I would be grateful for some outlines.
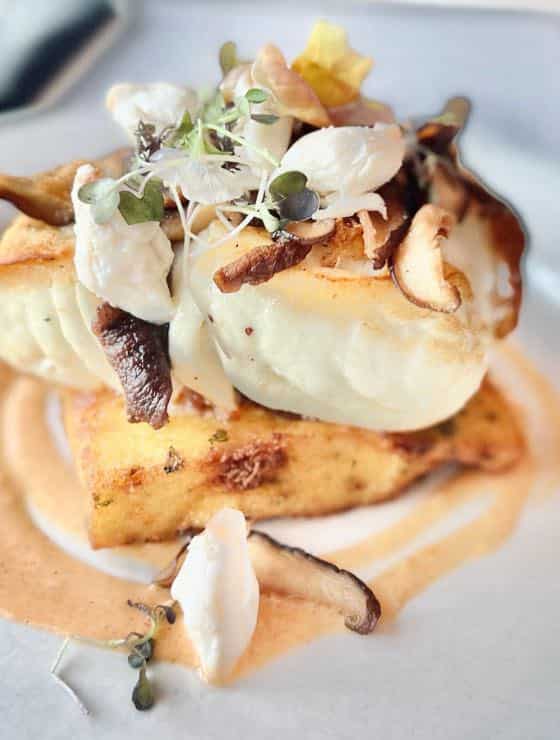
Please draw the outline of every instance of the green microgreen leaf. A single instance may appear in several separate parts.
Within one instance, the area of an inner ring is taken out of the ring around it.
[[[130,667],[136,670],[140,669],[145,664],[145,660],[143,656],[137,652],[131,652],[128,656],[127,660]]]
[[[138,197],[129,191],[124,191],[120,192],[120,199],[118,205],[119,210],[126,222],[130,225],[152,221],[159,221],[163,218],[164,212],[164,202],[161,181],[156,178],[152,178],[145,186],[142,197]]]
[[[237,50],[235,42],[229,41],[222,45],[219,51],[219,63],[224,77],[232,69],[238,65]]]
[[[225,109],[225,101],[221,93],[218,91],[213,94],[206,102],[203,107],[201,115],[202,121],[206,123],[213,123],[219,121],[223,114]]]
[[[223,149],[216,146],[211,136],[207,133],[204,137],[205,152],[208,154],[214,154],[223,155],[227,151],[231,151],[232,147],[228,145],[227,140],[223,137],[215,136],[215,142],[222,145]]]
[[[268,98],[268,93],[260,88],[251,88],[245,93],[245,97],[248,102],[257,104],[265,102]]]
[[[132,692],[132,701],[137,710],[141,711],[145,711],[151,708],[154,703],[154,696],[152,687],[146,673],[145,665],[140,668],[138,680]]]
[[[78,189],[78,199],[87,204],[91,205],[111,194],[112,191],[116,189],[116,183],[114,179],[110,178],[102,178],[85,184]]]
[[[248,99],[244,96],[240,96],[235,99],[235,106],[241,117],[242,116],[250,116],[250,105]]]
[[[95,222],[101,225],[107,223],[113,216],[119,205],[119,193],[116,189],[102,199],[96,202],[92,206],[92,214]]]
[[[154,643],[152,639],[147,640],[142,642],[135,648],[135,652],[137,652],[146,662],[150,661],[153,655]]]
[[[277,202],[276,207],[280,217],[289,221],[301,221],[310,218],[317,210],[320,204],[319,197],[315,191],[305,188],[302,191],[293,193],[287,196],[283,199]]]
[[[155,607],[153,611],[155,619],[159,622],[163,618],[171,625],[175,623],[176,619],[176,612],[170,605],[160,604]]]
[[[171,146],[179,147],[184,146],[186,140],[191,131],[193,130],[194,126],[189,112],[185,111],[178,127],[169,134],[166,138],[166,142]]]
[[[251,119],[261,124],[270,125],[275,123],[279,120],[279,116],[272,114],[252,114]]]
[[[269,185],[269,193],[274,200],[282,200],[288,196],[302,192],[305,188],[307,183],[307,178],[304,173],[297,171],[288,171],[276,177]]]
[[[279,219],[275,216],[265,207],[264,207],[259,210],[259,215],[262,221],[265,228],[269,233],[273,233],[274,231],[278,230],[280,223]]]

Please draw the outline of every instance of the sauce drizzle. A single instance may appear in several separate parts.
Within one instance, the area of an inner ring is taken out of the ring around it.
[[[85,538],[86,503],[74,474],[51,440],[44,413],[48,389],[37,380],[20,376],[0,366],[0,615],[60,633],[99,639],[120,637],[143,626],[141,615],[125,606],[127,598],[153,604],[169,599],[168,591],[111,576],[65,553],[33,524],[25,502],[74,537]],[[532,492],[535,500],[554,492],[560,484],[560,401],[554,389],[519,351],[506,344],[497,355],[495,378],[514,401],[527,439],[527,453],[514,469],[498,475],[476,470],[460,470],[436,485],[397,522],[351,546],[325,555],[342,568],[376,568],[371,584],[383,607],[383,622],[388,623],[414,598],[443,576],[467,562],[495,551],[510,537]],[[263,593],[255,636],[235,675],[246,674],[282,654],[321,635],[344,630],[342,618],[323,606]],[[157,642],[157,658],[195,667],[197,659],[182,627],[164,628]],[[172,558],[178,544],[170,543],[116,549],[161,567]],[[459,517],[458,525],[450,528],[446,523],[464,507],[470,509],[477,509],[473,518]]]

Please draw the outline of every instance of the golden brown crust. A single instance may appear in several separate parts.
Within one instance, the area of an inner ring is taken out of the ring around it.
[[[31,177],[22,177],[0,174],[0,199],[4,199],[10,202],[29,217],[43,221],[53,226],[64,226],[73,222],[73,209],[70,196],[76,169],[86,162],[80,159],[46,172],[37,174]],[[120,149],[96,161],[99,167],[105,175],[116,176],[122,173],[124,160],[130,155],[130,149]]]
[[[94,547],[167,539],[190,527],[202,527],[213,513],[227,504],[241,509],[251,520],[279,516],[320,515],[393,497],[415,479],[449,460],[497,471],[512,465],[522,454],[523,440],[509,404],[489,381],[454,419],[427,430],[406,434],[386,434],[291,417],[251,403],[242,403],[236,418],[219,421],[205,413],[171,417],[169,424],[157,433],[146,425],[128,425],[122,400],[108,392],[87,395],[68,391],[64,394],[65,421],[80,477],[92,505],[90,536]],[[166,470],[171,446],[183,465],[170,475]],[[217,428],[227,432],[217,436]]]
[[[71,226],[61,229],[24,215],[18,215],[3,234],[0,240],[0,266],[9,266],[42,261],[47,262],[60,259],[71,258],[74,251],[74,235]]]
[[[0,265],[8,265],[43,260],[53,260],[72,256],[74,249],[74,237],[72,228],[73,214],[70,195],[76,170],[86,161],[78,160],[30,178],[11,178],[20,181],[18,188],[14,189],[15,183],[4,182],[4,188],[0,178],[0,197],[9,200],[24,212],[16,217],[2,235],[0,242]],[[118,176],[122,171],[124,161],[130,153],[130,149],[122,148],[98,160],[92,160],[106,176]],[[20,190],[24,195],[17,196]]]
[[[208,483],[222,485],[230,491],[256,489],[266,482],[271,482],[276,479],[278,470],[288,462],[286,447],[281,434],[274,433],[269,440],[252,440],[248,444],[226,451],[214,449],[208,454],[206,463],[210,472]]]

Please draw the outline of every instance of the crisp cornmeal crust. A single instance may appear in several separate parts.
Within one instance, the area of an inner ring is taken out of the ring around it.
[[[79,476],[91,504],[89,528],[91,544],[97,548],[137,542],[171,539],[184,529],[203,527],[214,512],[227,505],[241,509],[250,520],[289,515],[319,515],[380,501],[395,495],[412,481],[449,460],[498,472],[516,462],[523,449],[523,440],[511,408],[496,387],[486,380],[480,390],[459,414],[436,427],[412,433],[386,434],[309,420],[275,412],[244,401],[234,418],[221,422],[209,412],[173,416],[167,426],[156,432],[146,424],[132,425],[127,422],[122,399],[109,392],[89,394],[64,391],[64,419]]]

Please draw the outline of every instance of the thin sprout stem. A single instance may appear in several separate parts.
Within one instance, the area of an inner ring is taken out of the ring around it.
[[[252,150],[263,157],[275,167],[278,167],[280,163],[266,150],[249,143],[245,138],[233,133],[221,126],[214,124],[206,123],[205,127],[231,139],[235,142]]]
[[[216,209],[216,214],[218,218],[222,224],[226,229],[229,233],[234,227],[224,214],[224,212],[219,208]]]
[[[115,181],[114,187],[118,187],[121,184],[126,183],[128,179],[135,176],[140,174],[144,174],[150,171],[148,164],[145,164],[135,170],[127,172]]]
[[[189,232],[187,226],[187,221],[182,203],[178,193],[177,187],[174,185],[169,187],[176,205],[179,215],[184,234],[183,247],[185,256],[187,253],[190,239],[189,238]],[[189,201],[188,208],[188,212],[191,208],[191,204]]]
[[[245,207],[243,206],[231,206],[224,205],[220,208],[224,212],[232,212],[241,213],[247,215],[251,214],[256,215],[256,209],[255,205],[250,205]]]
[[[216,248],[235,236],[242,232],[254,217],[253,212],[244,218],[238,226],[233,229],[226,234],[211,245],[213,249]]]
[[[142,182],[141,186],[139,190],[139,196],[142,198],[144,195],[145,189],[148,183],[153,177],[157,175],[156,171],[152,169],[147,175]]]
[[[251,211],[239,225],[212,244],[212,248],[216,248],[228,240],[241,233],[255,216],[255,211]],[[256,209],[261,206],[265,195],[267,179],[268,179],[267,173],[263,171],[255,204]]]
[[[54,681],[60,686],[61,686],[77,705],[81,712],[86,716],[90,714],[89,710],[79,697],[72,687],[63,680],[56,672],[64,654],[70,642],[70,638],[66,637],[61,645],[54,661],[50,669],[50,674]]]

